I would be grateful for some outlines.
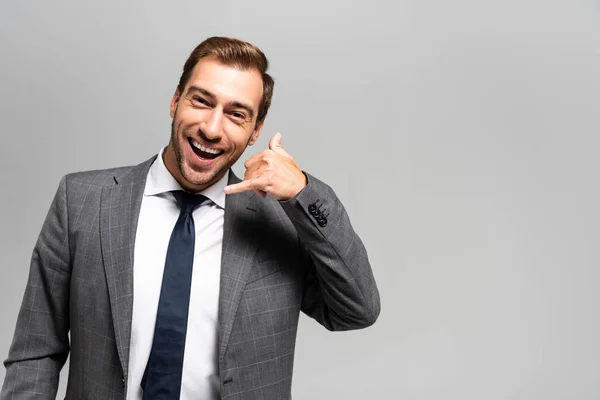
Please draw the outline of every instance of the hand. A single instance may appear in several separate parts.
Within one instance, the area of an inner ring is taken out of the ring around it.
[[[243,181],[237,184],[229,185],[224,188],[225,194],[233,194],[251,190],[255,190],[263,199],[268,194],[279,200],[288,200],[294,197],[306,186],[307,182],[306,177],[294,160],[283,148],[281,144],[281,133],[276,133],[269,142],[269,149],[262,152],[248,159],[244,165],[246,169]]]

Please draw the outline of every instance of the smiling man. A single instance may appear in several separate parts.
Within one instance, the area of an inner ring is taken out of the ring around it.
[[[55,399],[60,371],[70,353],[67,399],[290,399],[295,341],[300,310],[331,331],[364,328],[374,323],[380,311],[379,296],[364,246],[352,228],[344,208],[330,187],[302,170],[282,146],[279,132],[270,138],[268,149],[246,160],[243,182],[229,169],[259,137],[271,100],[274,82],[267,72],[268,60],[257,47],[237,39],[213,37],[201,43],[189,56],[170,104],[172,126],[169,144],[152,158],[136,166],[69,174],[62,179],[33,252],[29,278],[8,359],[1,399]]]

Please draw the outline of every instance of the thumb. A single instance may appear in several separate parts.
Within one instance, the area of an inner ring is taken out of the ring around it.
[[[278,132],[273,135],[273,136],[270,140],[268,145],[270,150],[275,151],[283,150],[283,149],[281,142],[282,135]]]

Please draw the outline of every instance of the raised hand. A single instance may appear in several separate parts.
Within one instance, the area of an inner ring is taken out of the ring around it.
[[[255,155],[247,160],[244,164],[246,169],[243,181],[237,184],[229,185],[224,188],[225,194],[233,194],[251,190],[256,191],[263,199],[268,194],[278,200],[288,200],[292,198],[306,186],[307,182],[306,177],[294,160],[283,148],[281,144],[282,134],[276,133],[269,142],[269,149]]]

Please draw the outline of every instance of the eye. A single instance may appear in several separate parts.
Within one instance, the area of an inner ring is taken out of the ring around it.
[[[239,112],[232,112],[231,115],[235,118],[241,120],[245,120],[246,118],[246,117],[243,113]]]
[[[210,104],[206,101],[206,100],[201,97],[197,96],[193,96],[192,98],[192,102],[197,104],[208,105]]]

